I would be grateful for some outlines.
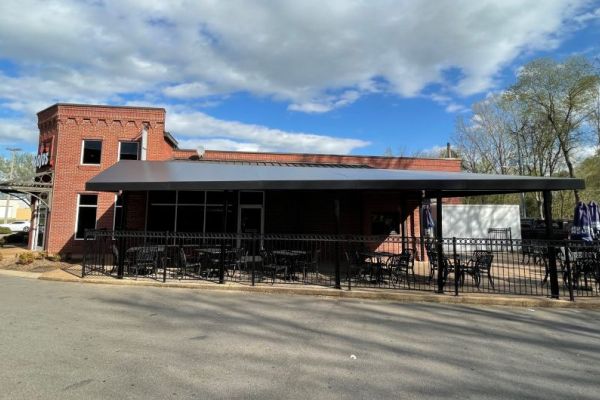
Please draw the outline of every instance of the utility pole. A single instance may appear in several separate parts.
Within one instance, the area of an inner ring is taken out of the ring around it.
[[[12,181],[14,172],[15,154],[17,152],[21,151],[21,149],[19,148],[8,148],[6,149],[12,153],[12,155],[10,173],[9,177],[9,181]],[[8,193],[7,198],[5,203],[4,224],[6,224],[8,220],[8,214],[10,206],[11,195],[9,194]]]

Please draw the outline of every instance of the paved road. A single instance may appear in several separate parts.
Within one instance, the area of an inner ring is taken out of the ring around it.
[[[600,312],[577,310],[540,310],[361,301],[310,297],[211,292],[190,290],[63,283],[0,276],[0,398],[13,399],[116,399],[245,398],[268,399],[295,398],[366,398],[460,398],[493,399],[497,398],[598,399],[600,395]]]

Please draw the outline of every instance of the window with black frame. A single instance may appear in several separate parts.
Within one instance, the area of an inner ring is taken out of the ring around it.
[[[79,194],[78,197],[77,220],[77,226],[75,236],[76,239],[85,239],[85,229],[96,229],[97,200],[98,196],[95,194]]]
[[[81,163],[88,165],[99,165],[101,162],[102,144],[102,140],[83,140],[82,150],[82,154]]]

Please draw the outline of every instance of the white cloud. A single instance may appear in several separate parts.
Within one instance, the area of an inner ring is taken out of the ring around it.
[[[246,91],[289,101],[293,110],[319,112],[353,103],[340,88],[351,88],[358,97],[375,78],[385,83],[384,89],[402,96],[415,96],[429,83],[449,84],[459,93],[470,94],[493,87],[495,74],[522,52],[555,47],[569,18],[587,18],[581,7],[587,0],[529,0],[436,1],[434,8],[429,2],[390,1],[370,2],[346,0],[319,1],[257,2],[251,5],[242,0],[225,2],[203,1],[152,2],[137,0],[108,0],[101,2],[21,0],[0,2],[0,54],[40,74],[42,79],[59,82],[66,79],[77,86],[70,74],[77,70],[82,92],[94,91],[86,78],[118,81],[118,87],[109,84],[106,90],[115,93],[134,90],[156,90],[175,97],[201,97],[214,92]],[[444,72],[452,68],[459,70],[462,77],[456,84],[445,81]],[[50,14],[52,23],[44,23]]]
[[[38,131],[37,126],[26,119],[8,118],[0,118],[0,144],[14,144],[20,142],[33,143],[37,143]]]
[[[574,154],[574,158],[576,163],[579,163],[586,159],[595,155],[600,151],[600,146],[583,145],[576,148]]]
[[[195,82],[191,83],[185,83],[171,86],[167,87],[163,90],[163,93],[168,96],[174,98],[183,98],[183,99],[204,97],[216,94],[217,92],[213,90],[206,84],[202,82]]]
[[[469,108],[465,106],[454,101],[452,97],[450,96],[438,93],[434,93],[427,96],[433,101],[443,106],[444,106],[446,113],[460,113],[465,112],[469,110]]]
[[[596,8],[596,9],[583,13],[579,15],[574,18],[576,22],[583,24],[588,22],[592,20],[600,19],[600,7]]]
[[[447,104],[445,108],[445,111],[449,113],[454,113],[465,112],[469,110],[468,108],[461,104],[460,104],[452,102],[448,104]]]
[[[294,103],[289,106],[288,109],[294,111],[300,111],[308,113],[322,113],[351,104],[360,98],[361,94],[359,91],[353,90],[349,90],[342,93],[338,96],[330,96],[324,97],[318,100],[299,103]]]
[[[324,153],[346,154],[357,148],[369,145],[367,141],[349,138],[343,138],[299,132],[288,132],[259,125],[217,119],[201,112],[179,109],[167,113],[167,125],[180,139],[181,147],[188,146],[195,149],[199,144],[208,149],[259,151],[297,152]]]
[[[450,112],[460,111],[459,103],[451,98],[485,91],[495,86],[497,73],[523,53],[556,47],[573,20],[583,23],[597,17],[598,10],[590,10],[589,0],[483,0],[395,1],[368,2],[357,0],[256,1],[251,4],[246,1],[180,0],[176,1],[122,0],[87,1],[69,0],[6,0],[0,2],[0,56],[13,64],[0,78],[0,107],[20,112],[30,118],[43,107],[58,101],[121,103],[132,96],[156,102],[205,101],[240,92],[285,102],[291,112],[322,113],[350,105],[369,93],[380,92],[406,97],[421,96],[423,89],[432,84],[441,85],[448,100],[439,102]],[[343,140],[332,148],[351,149],[361,145]],[[315,139],[325,152],[331,146]],[[286,146],[265,141],[259,146]]]

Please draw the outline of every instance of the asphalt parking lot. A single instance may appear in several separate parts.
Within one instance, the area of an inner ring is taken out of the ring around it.
[[[0,399],[52,399],[245,398],[268,399],[293,398],[361,398],[459,398],[496,399],[504,398],[597,399],[600,391],[600,317],[599,311],[568,309],[559,310],[400,303],[312,297],[66,283],[0,276]]]

